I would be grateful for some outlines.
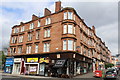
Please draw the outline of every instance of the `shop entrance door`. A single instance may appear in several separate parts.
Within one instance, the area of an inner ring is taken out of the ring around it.
[[[19,63],[15,63],[15,73],[18,74],[20,73],[20,64]]]
[[[45,64],[40,64],[39,73],[39,75],[44,75],[45,69]]]

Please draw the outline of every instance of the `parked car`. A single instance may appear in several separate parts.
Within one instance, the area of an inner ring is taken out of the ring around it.
[[[117,73],[115,69],[108,69],[110,70],[106,71],[104,80],[113,79],[117,79]]]

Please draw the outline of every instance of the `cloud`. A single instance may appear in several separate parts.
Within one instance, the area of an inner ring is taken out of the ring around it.
[[[101,38],[102,38],[102,39],[106,44],[111,51],[113,55],[117,54],[118,52],[118,22],[115,22],[115,23],[104,25],[97,28],[96,31],[97,35]]]
[[[117,21],[118,15],[117,11],[118,9],[117,2],[101,2],[104,0],[100,0],[100,2],[96,2],[92,2],[85,0],[81,2],[77,0],[75,0],[72,2],[73,0],[61,0],[62,2],[62,6],[65,7],[69,6],[74,8],[79,15],[80,17],[84,19],[86,24],[91,27],[93,24],[96,28],[96,32],[99,37],[103,39],[102,40],[106,42],[106,44],[109,48],[111,50],[112,54],[114,54],[118,53],[118,46],[117,48],[118,40],[117,42],[118,36],[118,28]],[[0,42],[1,44],[1,39],[3,43],[3,45],[8,44],[11,32],[11,30],[12,26],[13,26],[20,23],[21,21],[24,22],[30,21],[31,19],[32,14],[34,14],[38,16],[39,12],[41,17],[43,16],[44,8],[46,8],[46,7],[52,11],[53,13],[55,9],[55,4],[54,2],[59,0],[49,0],[51,1],[45,0],[41,2],[40,0],[28,0],[30,1],[26,0],[24,2],[20,0],[11,0],[13,1],[7,0],[1,0],[3,1],[1,5],[0,3],[0,13],[2,13],[2,15],[0,15],[0,20],[1,24],[0,28],[2,27],[2,33],[0,35],[1,36],[2,34],[3,32],[3,36],[2,39],[0,37]],[[86,1],[88,2],[85,2]]]

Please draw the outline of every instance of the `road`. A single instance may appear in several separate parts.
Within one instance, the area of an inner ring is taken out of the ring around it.
[[[69,80],[69,79],[65,79],[64,77],[64,79],[62,78],[48,77],[32,76],[20,76],[8,75],[2,74],[2,80]],[[71,79],[72,80],[103,80],[105,79],[92,77],[90,76],[91,74],[92,73],[84,75],[78,76],[76,77]],[[120,80],[120,70],[119,73],[118,80]]]

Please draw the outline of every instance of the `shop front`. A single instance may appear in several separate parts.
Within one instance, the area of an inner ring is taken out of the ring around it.
[[[39,71],[39,67],[38,58],[27,58],[27,60],[25,64],[25,74],[32,75],[38,75]]]
[[[13,61],[14,63],[13,58],[8,58],[6,59],[5,68],[5,72],[8,73],[12,73],[13,65]]]
[[[49,57],[40,57],[39,62],[39,75],[46,76],[50,75],[49,74],[49,66],[48,68],[49,64]]]
[[[12,75],[13,74],[20,74],[21,68],[21,60],[22,62],[21,58],[14,58],[14,62]]]

